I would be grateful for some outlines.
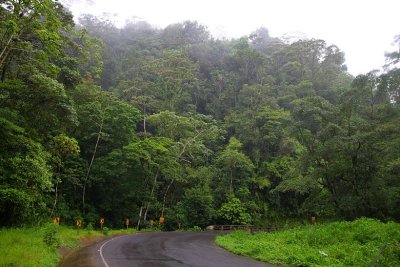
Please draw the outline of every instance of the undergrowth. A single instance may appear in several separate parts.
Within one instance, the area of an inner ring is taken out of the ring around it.
[[[14,228],[10,229],[6,228],[0,229],[0,266],[9,267],[51,267],[57,265],[61,258],[57,250],[61,247],[75,248],[79,246],[81,239],[91,237],[103,236],[106,234],[99,231],[95,231],[91,228],[85,229],[81,229],[79,232],[75,229],[64,226],[60,226],[53,224],[49,224],[42,227],[24,228]],[[132,229],[125,230],[107,230],[107,235],[132,233],[136,231]]]
[[[373,219],[362,218],[352,222],[338,222],[323,224],[319,224],[304,226],[293,229],[272,233],[259,232],[254,234],[250,234],[243,231],[237,231],[227,235],[218,236],[216,240],[217,244],[237,254],[249,256],[259,260],[278,265],[302,267],[309,266],[365,266],[386,267],[400,266],[400,224],[394,223],[383,223]]]

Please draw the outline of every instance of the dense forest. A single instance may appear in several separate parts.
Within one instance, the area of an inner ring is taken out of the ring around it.
[[[130,22],[120,29],[107,19],[84,15],[74,24],[73,15],[55,0],[5,0],[0,2],[0,214],[2,226],[29,225],[59,216],[63,224],[71,224],[80,217],[86,223],[97,224],[100,217],[104,217],[108,226],[121,226],[126,218],[141,226],[165,216],[164,229],[186,228],[217,223],[238,224],[258,224],[289,218],[317,217],[350,220],[364,216],[400,222],[400,58],[400,37],[394,38],[399,50],[387,54],[387,64],[382,71],[374,71],[354,77],[347,72],[344,54],[338,47],[316,38],[289,42],[271,36],[265,27],[239,39],[214,39],[205,27],[194,21],[186,21],[158,29],[143,21]]]

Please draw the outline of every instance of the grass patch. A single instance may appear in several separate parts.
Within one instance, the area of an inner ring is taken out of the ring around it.
[[[11,267],[23,266],[30,267],[51,267],[57,265],[61,258],[57,251],[58,247],[65,247],[74,248],[79,246],[80,240],[84,238],[101,236],[118,234],[135,233],[134,229],[124,230],[109,230],[105,233],[98,231],[82,229],[78,233],[77,229],[50,224],[43,227],[28,228],[0,229],[0,266]]]
[[[382,266],[392,267],[393,266],[400,266],[400,224],[391,222],[389,223],[384,223],[371,219],[363,218],[352,222],[337,222],[304,226],[293,229],[272,233],[259,232],[254,234],[250,234],[242,231],[237,231],[227,235],[217,236],[216,243],[220,246],[240,255],[245,255],[263,261],[278,265],[303,267],[308,266]]]

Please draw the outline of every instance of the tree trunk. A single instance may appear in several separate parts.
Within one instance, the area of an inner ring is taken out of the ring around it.
[[[52,210],[50,216],[51,217],[52,217],[55,211],[58,199],[58,186],[59,182],[57,181],[55,189],[55,198],[53,204]]]
[[[90,163],[87,171],[85,179],[83,183],[82,198],[82,213],[85,214],[85,199],[86,189],[86,185],[88,181],[91,169],[92,166],[94,161],[98,146],[102,132],[103,125],[104,121],[104,114],[103,114],[100,125],[100,128],[98,133],[96,142],[95,146]]]
[[[153,184],[150,196],[150,198],[147,203],[146,208],[144,215],[144,216],[143,220],[146,221],[147,217],[147,215],[150,204],[151,199],[153,195],[154,191],[158,176],[159,172],[157,169],[156,175],[155,175]]]
[[[171,182],[168,186],[164,195],[163,200],[163,204],[162,208],[161,217],[164,217],[164,213],[166,200],[166,197],[169,190],[174,181],[175,180],[171,180]]]
[[[10,57],[4,64],[2,68],[1,75],[1,81],[4,82],[6,74],[6,70],[7,71],[10,60]],[[1,65],[0,68],[1,70]]]
[[[140,208],[138,221],[137,224],[137,230],[139,230],[141,221],[143,207],[142,205]]]
[[[11,42],[14,36],[12,33],[6,44],[3,50],[1,51],[0,56],[0,68],[1,66],[7,57],[9,52],[10,49],[11,51]]]
[[[233,191],[233,173],[231,169],[230,171],[230,192],[232,195]]]
[[[147,137],[146,126],[146,108],[144,104],[143,106],[143,130],[145,134],[146,138]]]
[[[55,197],[52,209],[50,216],[51,217],[52,217],[56,209],[57,204],[58,200],[58,189],[59,181],[61,181],[61,167],[59,165],[58,172],[59,178],[60,180],[57,180],[55,190]]]

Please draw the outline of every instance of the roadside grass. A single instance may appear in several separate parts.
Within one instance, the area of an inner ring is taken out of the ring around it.
[[[273,233],[258,232],[253,234],[247,233],[243,231],[237,231],[227,235],[217,236],[216,243],[220,246],[234,253],[241,255],[249,256],[258,260],[281,266],[294,266],[298,267],[315,266],[362,266],[387,267],[400,266],[400,224],[391,222],[387,223],[383,223],[373,219],[362,218],[352,222],[338,222],[322,224],[309,225]]]
[[[119,234],[133,233],[136,231],[132,229],[113,230],[99,231],[82,229],[78,233],[77,229],[51,224],[42,227],[24,228],[14,228],[10,229],[6,228],[0,229],[0,266],[9,267],[25,266],[28,267],[52,267],[57,265],[61,258],[57,250],[59,247],[75,248],[80,245],[80,240],[87,238]]]

